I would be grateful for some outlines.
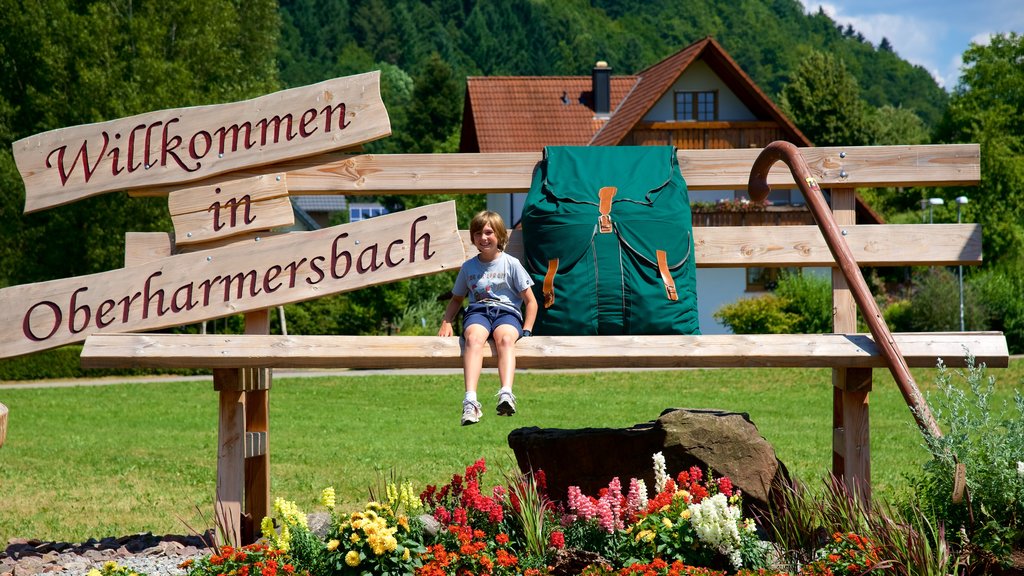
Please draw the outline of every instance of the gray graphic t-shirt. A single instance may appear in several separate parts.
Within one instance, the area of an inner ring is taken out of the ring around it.
[[[523,301],[520,293],[534,284],[532,279],[518,259],[502,252],[491,262],[483,262],[477,257],[467,260],[460,269],[452,291],[454,295],[464,297],[469,296],[469,304],[479,303],[500,306],[512,311],[522,319],[521,308]]]

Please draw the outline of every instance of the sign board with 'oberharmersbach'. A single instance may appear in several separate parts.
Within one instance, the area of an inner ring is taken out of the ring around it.
[[[316,231],[278,235],[220,248],[168,257],[107,272],[0,289],[0,338],[0,357],[10,357],[82,341],[91,333],[140,331],[170,327],[302,301],[369,286],[459,268],[466,256],[458,230],[454,202],[449,201]]]
[[[372,72],[295,88],[236,103],[162,110],[106,122],[58,129],[28,137],[13,143],[14,156],[26,188],[25,212],[38,211],[111,191],[174,185],[250,167],[266,165],[354,146],[389,135],[391,131],[388,116],[379,93],[379,72]]]

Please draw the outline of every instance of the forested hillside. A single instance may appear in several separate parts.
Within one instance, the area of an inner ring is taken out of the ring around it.
[[[913,111],[930,127],[940,120],[948,97],[927,72],[900,59],[886,42],[875,48],[852,28],[841,29],[825,14],[806,15],[797,0],[702,0],[682,3],[665,0],[565,0],[561,1],[507,0],[460,1],[453,0],[281,0],[282,28],[279,70],[283,84],[291,87],[376,66],[385,70],[388,109],[407,106],[413,84],[427,88],[428,76],[436,89],[443,89],[445,79],[462,86],[467,75],[588,75],[596,60],[607,60],[617,74],[636,73],[697,40],[713,35],[765,92],[775,99],[811,51],[824,51],[839,58],[859,85],[859,97],[875,108],[888,105]],[[434,128],[452,130],[449,118],[461,118],[460,100],[443,99],[437,102],[453,111],[439,114],[444,124]],[[405,116],[398,114],[395,133],[402,134]],[[397,151],[403,142],[385,143],[386,151]],[[446,135],[434,133],[430,141],[444,141]],[[441,71],[430,58],[439,54]],[[403,144],[422,141],[421,136]]]

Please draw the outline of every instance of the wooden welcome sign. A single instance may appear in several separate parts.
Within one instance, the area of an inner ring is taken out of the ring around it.
[[[238,103],[164,110],[106,122],[59,129],[35,135],[13,143],[14,157],[26,187],[26,213],[76,201],[105,192],[190,182],[245,168],[323,153],[378,139],[391,133],[389,120],[379,92],[379,72],[370,72],[270,94]]]
[[[15,155],[26,184],[26,211],[47,208],[112,190],[188,184],[168,194],[177,247],[206,248],[91,275],[0,289],[0,323],[8,329],[0,333],[0,357],[16,356],[85,340],[90,333],[143,331],[178,326],[301,301],[378,284],[450,270],[461,266],[465,254],[452,201],[311,232],[258,236],[254,234],[292,224],[292,211],[284,173],[237,176],[223,173],[357,145],[390,134],[390,125],[379,95],[379,73],[374,72],[285,91],[240,103],[154,112],[120,120],[52,131],[15,142]]]

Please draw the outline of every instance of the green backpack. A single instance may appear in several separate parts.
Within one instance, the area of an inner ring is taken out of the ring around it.
[[[521,216],[526,267],[535,281],[533,289],[540,307],[533,333],[541,335],[699,334],[691,215],[687,189],[679,169],[674,146],[601,147],[548,147],[533,179]]]

